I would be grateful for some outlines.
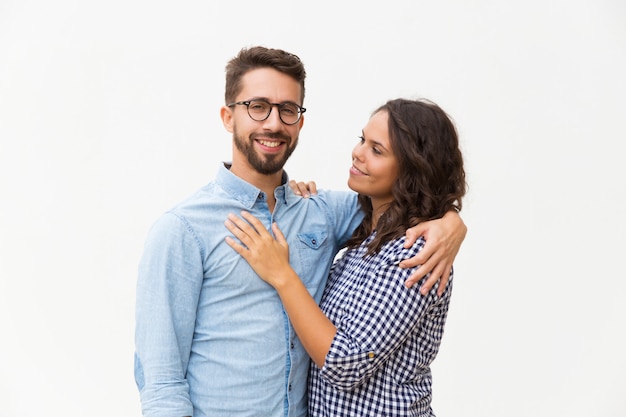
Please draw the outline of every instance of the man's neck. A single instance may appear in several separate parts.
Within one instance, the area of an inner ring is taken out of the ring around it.
[[[233,163],[230,168],[231,173],[239,177],[250,184],[262,190],[265,194],[270,211],[273,211],[275,204],[274,190],[282,184],[283,169],[275,174],[268,175],[262,174],[247,166],[241,167]]]

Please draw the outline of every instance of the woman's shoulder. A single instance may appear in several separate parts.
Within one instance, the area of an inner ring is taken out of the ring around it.
[[[406,240],[406,236],[404,235],[391,240],[383,245],[378,253],[380,260],[385,260],[392,263],[396,262],[399,263],[400,261],[414,256],[422,250],[425,244],[425,240],[423,237],[419,237],[409,248],[405,247]]]

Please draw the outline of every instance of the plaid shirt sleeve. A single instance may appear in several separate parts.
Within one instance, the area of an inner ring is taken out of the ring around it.
[[[413,256],[421,250],[425,242],[421,239],[410,249],[403,248],[404,237],[387,243],[377,254],[369,258],[352,272],[350,297],[346,298],[342,313],[335,321],[337,332],[326,358],[325,364],[320,375],[338,390],[352,390],[371,377],[374,372],[385,364],[415,330],[432,306],[440,301],[435,289],[425,296],[419,293],[419,284],[407,289],[403,283],[415,269],[402,269],[397,265],[401,260]]]

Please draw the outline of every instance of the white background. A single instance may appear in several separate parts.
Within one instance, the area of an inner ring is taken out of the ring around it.
[[[626,4],[622,0],[492,1],[232,1],[158,1],[0,0],[0,416],[140,416],[139,400],[132,374],[135,280],[137,264],[148,227],[166,209],[212,179],[219,162],[230,158],[230,138],[217,115],[223,102],[224,64],[243,46],[261,44],[298,53],[307,68],[306,120],[299,147],[286,167],[292,179],[315,179],[321,188],[345,189],[350,151],[371,110],[394,96],[432,98],[453,116],[460,132],[470,188],[462,215],[470,230],[457,260],[454,296],[441,351],[434,365],[434,408],[438,416],[626,416],[626,317],[624,259],[625,212],[624,125],[626,118]]]

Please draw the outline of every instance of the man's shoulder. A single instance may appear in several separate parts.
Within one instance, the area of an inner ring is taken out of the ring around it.
[[[164,210],[157,221],[169,218],[183,218],[194,217],[195,214],[205,211],[207,206],[215,199],[215,182],[210,182],[188,194],[174,203]]]
[[[313,198],[317,198],[326,201],[330,203],[337,203],[341,204],[352,203],[356,203],[357,199],[357,194],[352,191],[338,190],[320,189],[317,193]]]
[[[176,204],[171,207],[171,210],[173,210],[180,207],[184,207],[195,204],[199,201],[205,200],[210,200],[215,193],[216,185],[214,181],[211,181],[206,184],[196,189],[179,200]]]

